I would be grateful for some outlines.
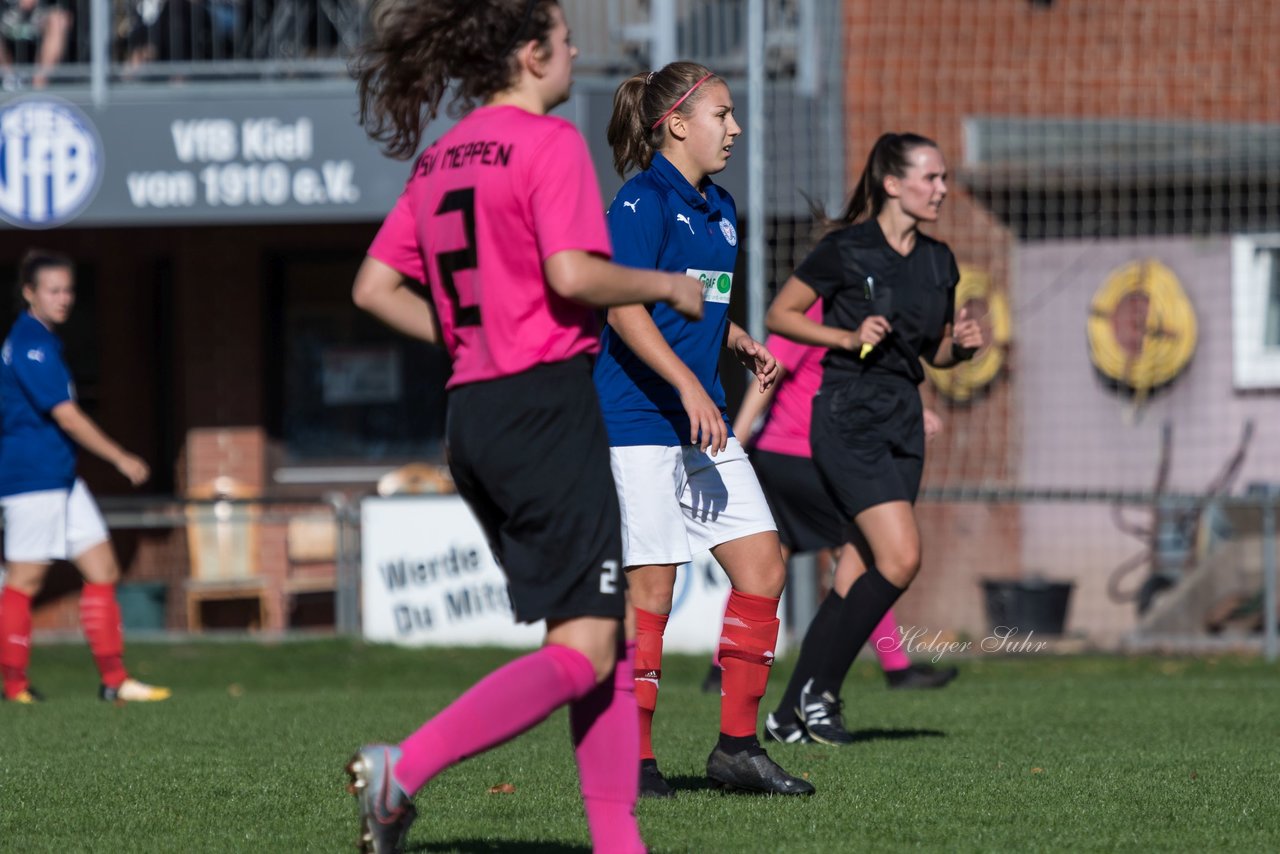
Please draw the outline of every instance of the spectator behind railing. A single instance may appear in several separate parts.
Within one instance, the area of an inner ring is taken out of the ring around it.
[[[47,87],[50,70],[61,61],[65,52],[73,18],[71,11],[63,6],[60,0],[0,0],[0,69],[3,73],[3,88],[10,91],[21,88],[22,82],[15,72],[15,63],[26,65],[36,63],[36,69],[30,81],[32,88],[41,89]]]
[[[153,61],[182,61],[245,58],[245,20],[243,4],[237,0],[136,0],[129,7],[126,41],[126,64],[132,68]]]
[[[126,65],[133,70],[148,62],[281,61],[295,61],[338,57],[354,46],[362,29],[364,3],[360,0],[127,0],[126,20],[121,30]]]

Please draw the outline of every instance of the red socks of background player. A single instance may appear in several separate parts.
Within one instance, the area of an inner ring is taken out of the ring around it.
[[[655,712],[660,681],[663,646],[663,634],[669,617],[635,608],[636,626],[636,646],[634,680],[636,700],[639,710],[640,759],[655,759],[651,735],[653,717]]]
[[[85,583],[80,600],[80,615],[82,628],[100,673],[102,683],[110,688],[116,688],[128,677],[122,661],[124,647],[120,611],[113,584],[99,584]]]
[[[0,595],[0,671],[3,677],[3,691],[6,699],[13,699],[28,688],[27,671],[30,655],[30,641],[32,628],[31,611],[31,597],[11,587],[5,587]]]
[[[112,688],[117,687],[128,677],[122,662],[123,644],[120,610],[115,595],[114,584],[86,584],[81,592],[80,609],[82,627],[101,675],[102,683]],[[31,620],[31,597],[7,586],[0,595],[0,671],[3,675],[5,697],[12,699],[28,688],[27,671],[30,656]]]
[[[780,599],[747,594],[733,589],[727,604],[718,654],[722,670],[721,735],[738,738],[755,737],[759,703],[765,692],[780,625],[777,614]]]

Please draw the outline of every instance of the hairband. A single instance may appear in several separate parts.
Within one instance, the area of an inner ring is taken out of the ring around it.
[[[533,11],[539,0],[527,0],[523,20],[507,46],[501,54],[505,56],[520,43],[529,25]]]
[[[651,71],[647,75],[645,79],[645,84],[646,86],[650,84],[656,72]]]
[[[709,72],[694,83],[688,91],[679,99],[651,126],[651,130],[656,129],[704,82],[715,75],[711,72]]]

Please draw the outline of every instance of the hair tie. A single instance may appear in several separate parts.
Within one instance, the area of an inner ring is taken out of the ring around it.
[[[651,126],[651,130],[655,129],[659,126],[706,80],[715,75],[711,72],[708,73],[694,83],[688,91],[679,99]]]
[[[645,85],[648,86],[652,81],[654,77],[656,72],[651,71],[647,75],[645,79]]]

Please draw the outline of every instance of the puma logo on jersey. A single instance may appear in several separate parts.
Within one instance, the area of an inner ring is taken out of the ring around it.
[[[629,202],[624,200],[622,205],[631,209],[633,213],[637,213],[637,206],[640,199],[639,197],[634,201]]]
[[[689,228],[691,234],[695,234],[690,218],[686,215],[681,213],[677,213],[676,218],[677,222],[686,224]]]
[[[29,350],[27,354],[28,359],[37,362],[43,363],[44,359],[44,354],[42,350],[34,347],[33,349]]]

